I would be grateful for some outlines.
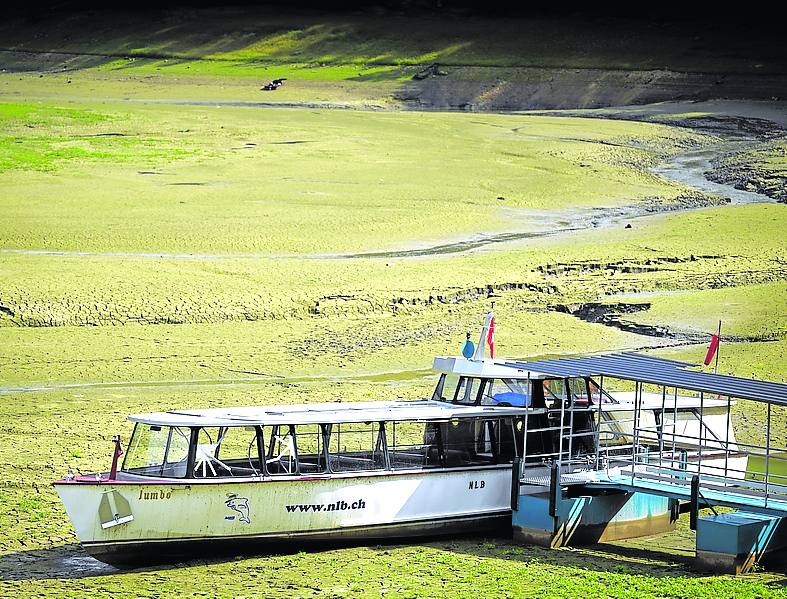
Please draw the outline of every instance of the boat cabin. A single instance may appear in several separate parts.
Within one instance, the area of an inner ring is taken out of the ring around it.
[[[244,477],[294,477],[354,473],[480,467],[510,464],[521,449],[515,439],[515,424],[525,412],[522,408],[498,406],[453,405],[445,402],[427,400],[340,404],[325,404],[176,411],[131,416],[135,426],[118,479],[137,479],[141,477],[206,479]]]
[[[441,373],[431,400],[457,405],[524,408],[524,412],[517,424],[517,437],[524,465],[543,465],[558,461],[569,466],[587,467],[591,459],[597,463],[602,452],[609,459],[636,446],[665,455],[669,452],[686,460],[696,451],[698,439],[704,439],[704,452],[717,447],[735,447],[735,436],[729,420],[731,407],[735,402],[729,398],[705,397],[700,394],[677,395],[677,390],[664,387],[647,392],[641,383],[619,380],[612,386],[607,378],[587,375],[577,376],[558,376],[541,372],[526,362],[511,362],[499,360],[477,360],[458,357],[437,357],[432,368]]]

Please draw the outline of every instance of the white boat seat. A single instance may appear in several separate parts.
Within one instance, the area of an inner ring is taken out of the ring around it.
[[[224,468],[231,476],[233,472],[232,468],[215,457],[215,452],[222,440],[217,441],[219,442],[207,444],[198,444],[196,450],[196,456],[194,470],[195,477],[201,468],[203,478],[208,476],[207,472],[208,468],[214,477],[218,476],[214,464]]]

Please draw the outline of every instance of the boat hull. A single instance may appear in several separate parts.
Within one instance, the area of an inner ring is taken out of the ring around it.
[[[84,547],[91,555],[109,563],[161,562],[196,555],[208,555],[284,549],[308,543],[340,543],[474,532],[479,533],[510,529],[510,465],[501,467],[298,478],[233,481],[78,481],[54,483]]]
[[[509,510],[493,515],[466,517],[447,517],[443,519],[423,520],[406,523],[366,526],[320,531],[263,534],[249,537],[215,537],[180,539],[147,540],[135,542],[83,543],[83,547],[89,555],[103,562],[119,567],[130,567],[146,564],[168,563],[196,558],[262,554],[268,552],[286,552],[309,548],[335,547],[363,543],[382,543],[419,538],[436,538],[456,535],[511,534],[511,512]]]

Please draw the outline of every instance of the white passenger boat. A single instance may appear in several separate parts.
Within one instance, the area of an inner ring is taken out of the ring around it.
[[[631,442],[626,433],[627,397],[605,397],[590,378],[556,379],[483,355],[491,319],[488,315],[478,348],[462,357],[436,358],[433,367],[440,374],[431,400],[393,401],[178,410],[129,416],[136,425],[121,466],[119,440],[111,472],[67,477],[54,483],[85,549],[97,558],[112,563],[171,560],[188,555],[242,550],[268,543],[394,538],[466,532],[484,532],[511,528],[512,463],[537,468],[564,457],[600,456],[599,443],[605,443],[599,419],[621,429],[606,446],[606,459],[614,459],[615,444]],[[690,399],[667,402],[659,397],[652,414],[670,412],[678,423],[698,409]],[[677,445],[673,433],[672,452],[693,432],[683,424]],[[575,434],[575,445],[566,447],[564,432],[567,426]],[[570,424],[564,415],[574,411]]]
[[[511,461],[514,455],[513,419],[522,409],[455,405],[430,401],[356,403],[181,411],[130,416],[136,424],[123,466],[116,476],[81,476],[55,484],[86,550],[98,558],[112,562],[148,556],[190,553],[201,545],[212,553],[220,543],[238,549],[241,543],[298,539],[323,540],[421,535],[472,530],[505,523],[510,507]]]

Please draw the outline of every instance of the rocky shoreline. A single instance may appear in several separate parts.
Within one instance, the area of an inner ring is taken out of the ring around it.
[[[679,99],[699,101],[721,98],[743,98],[762,100],[787,97],[787,75],[780,73],[735,73],[725,74],[667,69],[632,69],[535,65],[523,66],[466,65],[445,65],[445,69],[421,70],[417,77],[405,82],[393,97],[409,110],[515,111],[520,110],[585,109],[627,105],[642,105]]]
[[[740,190],[755,192],[765,195],[781,203],[787,203],[787,169],[783,166],[787,158],[787,136],[768,142],[762,147],[754,150],[726,155],[719,158],[714,162],[714,168],[705,174],[708,179],[715,182],[732,186]],[[782,161],[780,166],[776,161]]]
[[[695,188],[700,178],[742,191],[761,195],[781,203],[787,203],[787,106],[782,102],[768,102],[715,100],[707,102],[684,101],[650,105],[613,107],[597,110],[562,110],[553,113],[535,110],[534,114],[557,114],[569,116],[618,119],[652,122],[690,129],[696,132],[713,136],[721,140],[716,149],[720,154],[711,158],[700,148],[697,153],[690,149],[686,154],[693,154],[688,161],[674,163],[670,168],[678,168],[672,176],[664,172],[664,164],[653,169],[658,175],[676,178]],[[682,176],[689,169],[695,169],[697,161],[706,161],[707,165],[694,181],[683,181]],[[704,190],[712,194],[719,194],[720,190]]]

